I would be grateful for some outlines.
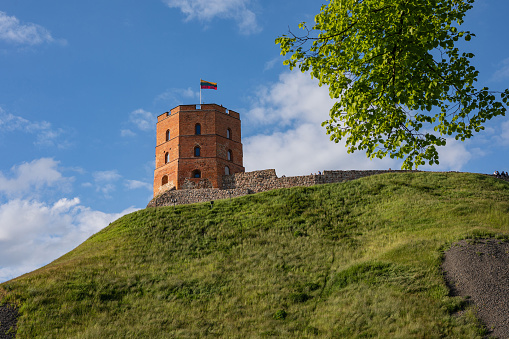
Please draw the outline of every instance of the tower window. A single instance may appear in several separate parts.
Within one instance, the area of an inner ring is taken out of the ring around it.
[[[230,168],[227,166],[225,166],[225,175],[230,175]]]
[[[170,159],[170,157],[169,152],[166,152],[165,155],[165,163],[169,163]]]
[[[192,173],[192,178],[201,178],[201,171],[199,170],[194,170]]]
[[[230,150],[228,150],[227,155],[227,159],[228,161],[232,161],[233,160],[232,151]]]
[[[195,135],[201,135],[201,126],[200,124],[196,124],[195,127]]]
[[[170,139],[170,132],[169,128],[166,132],[166,141],[169,141]]]
[[[161,186],[162,185],[166,185],[168,182],[168,176],[166,175],[165,174],[162,178]]]
[[[227,139],[231,139],[231,130],[229,127],[227,130]]]
[[[196,146],[194,149],[194,156],[196,157],[200,157],[201,155],[201,151],[199,146]]]

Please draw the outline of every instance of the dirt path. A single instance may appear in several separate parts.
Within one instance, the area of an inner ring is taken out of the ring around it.
[[[469,297],[476,307],[478,316],[484,323],[492,336],[505,339],[509,338],[509,243],[492,239],[488,240],[464,240],[454,244],[450,250],[445,253],[443,265],[446,280],[453,295]]]
[[[17,321],[18,313],[16,309],[8,305],[0,305],[0,339],[10,339],[15,337],[15,333],[8,333],[10,327],[15,328]]]

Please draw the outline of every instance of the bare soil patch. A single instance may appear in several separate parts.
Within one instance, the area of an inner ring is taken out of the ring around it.
[[[17,309],[9,305],[5,304],[0,306],[0,339],[10,339],[15,338],[15,331],[17,322],[18,314]]]
[[[509,338],[509,243],[494,239],[483,239],[479,240],[463,240],[455,244],[445,254],[443,265],[444,274],[452,295],[466,297],[475,305],[479,319],[486,325],[490,335],[499,338]]]

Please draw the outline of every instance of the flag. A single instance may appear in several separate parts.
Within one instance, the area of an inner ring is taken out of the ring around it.
[[[217,90],[217,83],[210,82],[202,80],[200,82],[201,89],[212,89]]]

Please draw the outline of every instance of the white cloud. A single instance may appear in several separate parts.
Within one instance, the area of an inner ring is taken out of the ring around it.
[[[317,79],[312,79],[310,75],[306,73],[296,72],[285,72],[280,75],[278,82],[269,86],[263,86],[258,89],[252,104],[252,107],[246,115],[248,120],[252,123],[264,125],[275,125],[279,127],[283,127],[295,123],[311,123],[320,124],[329,117],[329,111],[334,102],[329,95],[328,88],[324,86],[319,87]]]
[[[131,111],[129,118],[129,122],[133,123],[137,128],[143,131],[150,131],[155,130],[155,116],[150,112],[146,111],[142,109],[138,109],[132,112]]]
[[[41,158],[28,163],[25,162],[18,166],[14,166],[10,169],[12,173],[11,178],[6,177],[1,171],[0,174],[0,194],[2,193],[8,196],[20,197],[26,194],[34,194],[44,187],[55,186],[55,185],[65,189],[70,184],[72,178],[64,178],[58,169],[59,162],[51,158]]]
[[[71,250],[92,235],[100,230],[119,217],[136,210],[131,207],[119,213],[103,213],[81,205],[78,198],[69,199],[63,198],[52,204],[31,200],[14,199],[0,206],[0,282],[5,281],[42,266]]]
[[[256,16],[254,12],[248,8],[251,0],[162,0],[171,8],[179,8],[182,13],[186,15],[186,20],[197,19],[201,21],[208,22],[217,17],[224,19],[232,19],[237,22],[239,29],[242,34],[247,34],[256,33],[261,30],[257,23]]]
[[[120,173],[119,175],[117,170],[111,170],[107,171],[97,171],[93,173],[94,180],[97,182],[108,182],[115,181],[121,178],[121,177]]]
[[[368,159],[362,150],[348,155],[344,140],[338,143],[332,142],[321,125],[329,116],[329,111],[334,102],[329,96],[327,86],[319,87],[318,82],[307,74],[299,72],[287,72],[281,74],[277,83],[259,88],[252,102],[252,107],[245,115],[249,125],[257,125],[258,134],[244,138],[244,162],[247,171],[270,168],[275,168],[279,175],[303,175],[324,170],[345,169],[399,169],[403,161],[399,159]],[[419,169],[438,171],[445,170],[461,170],[468,162],[486,155],[478,148],[473,147],[474,144],[448,139],[446,147],[439,147],[440,166],[423,166]],[[501,136],[509,142],[509,123],[504,123],[505,131]]]
[[[128,180],[125,182],[125,186],[130,190],[142,188],[149,189],[147,190],[151,191],[153,190],[153,186],[152,184],[136,180]]]
[[[136,133],[133,132],[129,129],[122,129],[120,134],[121,134],[122,137],[131,137],[136,136]]]
[[[174,104],[182,102],[182,99],[193,99],[199,97],[199,91],[194,91],[189,87],[186,89],[178,88],[174,88],[168,89],[164,92],[158,95],[155,99],[155,101],[164,101],[174,103]]]
[[[505,58],[501,63],[501,67],[493,74],[492,79],[494,81],[501,81],[505,79],[509,79],[509,58]]]
[[[122,177],[116,170],[111,170],[107,171],[97,171],[92,174],[95,182],[96,192],[102,192],[106,198],[111,198],[110,193],[116,190],[116,187],[114,183]]]
[[[439,160],[440,164],[437,166],[423,166],[422,169],[438,171],[436,170],[447,170],[460,171],[472,158],[472,152],[467,149],[467,144],[464,142],[456,140],[453,138],[448,138],[446,145],[438,148],[439,156]],[[478,152],[474,152],[479,156],[482,156],[482,153]]]
[[[34,45],[42,44],[46,42],[50,43],[55,42],[55,40],[47,29],[39,25],[31,23],[23,24],[14,16],[9,16],[4,12],[0,11],[0,40],[12,43]],[[62,39],[61,43],[66,43]]]
[[[133,111],[129,115],[128,122],[126,123],[141,131],[146,132],[155,132],[156,117],[153,113],[146,111],[142,109],[138,109]],[[133,129],[126,128],[122,129],[120,133],[122,137],[132,137],[137,134],[131,130]]]
[[[7,113],[0,107],[0,131],[4,131],[8,132],[19,131],[36,135],[36,140],[33,144],[44,146],[56,146],[60,148],[66,148],[70,146],[69,142],[60,138],[65,133],[63,129],[60,128],[56,129],[52,127],[51,123],[44,121],[31,121],[19,116]]]
[[[122,215],[137,210],[131,207],[119,213],[106,213],[94,210],[86,206],[82,205],[78,197],[67,198],[57,197],[50,202],[41,200],[40,196],[49,196],[63,193],[58,188],[65,188],[70,185],[73,178],[64,177],[59,166],[59,162],[49,158],[41,158],[28,163],[24,163],[12,167],[8,177],[0,171],[0,198],[4,195],[15,198],[4,201],[0,200],[0,282],[14,277],[42,266],[62,255],[78,245],[86,239]],[[122,178],[116,170],[110,171],[99,171],[92,174],[96,185],[101,187]],[[80,172],[81,168],[69,169]],[[45,194],[36,194],[41,191]]]
[[[465,142],[469,146],[473,156],[477,158],[488,155],[499,154],[506,151],[506,149],[509,144],[509,121],[503,117],[499,117],[486,124],[486,128],[473,138]],[[503,157],[498,159],[503,161]]]
[[[272,168],[276,169],[279,176],[283,174],[289,176],[310,174],[325,170],[374,169],[386,169],[391,168],[396,169],[401,166],[401,162],[392,159],[374,160],[369,160],[363,152],[348,154],[344,142],[336,143],[330,141],[324,130],[319,124],[303,123],[297,127],[281,132],[277,132],[267,135],[258,135],[244,139],[244,155],[246,171]]]
[[[501,131],[500,136],[499,138],[501,143],[505,145],[509,144],[509,121],[506,121],[501,124]]]
[[[280,56],[279,56],[272,59],[265,63],[264,70],[265,71],[272,69],[276,64],[276,63],[280,62],[282,66],[282,60],[285,60]]]
[[[298,72],[287,72],[281,74],[277,83],[259,88],[253,101],[252,107],[246,115],[249,123],[258,125],[265,129],[264,133],[244,138],[244,162],[247,171],[270,168],[275,168],[279,175],[303,175],[325,170],[346,169],[372,169],[397,168],[401,167],[401,161],[390,159],[378,160],[369,160],[363,152],[348,154],[344,142],[337,143],[331,142],[321,123],[329,117],[328,113],[334,102],[329,96],[328,87],[319,87],[316,79],[312,79],[309,74]]]

